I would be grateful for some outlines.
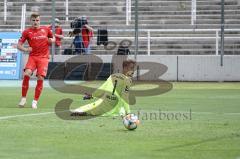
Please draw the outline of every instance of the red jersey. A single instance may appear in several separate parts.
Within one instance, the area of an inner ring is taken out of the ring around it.
[[[89,46],[90,40],[93,36],[93,32],[88,30],[85,26],[82,28],[82,36],[84,47],[87,48]]]
[[[42,27],[36,28],[29,28],[23,31],[22,36],[19,40],[20,43],[24,43],[27,39],[29,45],[32,49],[32,52],[30,52],[30,56],[32,56],[47,57],[48,59],[49,53],[49,45],[48,38],[53,38],[53,35],[51,31],[48,27],[40,26]]]
[[[56,26],[55,29],[55,34],[62,35],[63,35],[63,32],[61,27],[60,26]],[[55,45],[57,46],[61,46],[61,38],[55,37],[56,39]],[[52,26],[49,26],[49,29],[52,30]]]

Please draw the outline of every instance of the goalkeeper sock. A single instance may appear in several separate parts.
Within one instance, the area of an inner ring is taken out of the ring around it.
[[[22,86],[22,97],[26,97],[28,90],[29,86],[29,82],[30,78],[29,76],[25,75],[23,79]]]
[[[41,94],[43,87],[43,80],[37,80],[37,84],[35,89],[35,93],[34,100],[38,101],[39,98]]]

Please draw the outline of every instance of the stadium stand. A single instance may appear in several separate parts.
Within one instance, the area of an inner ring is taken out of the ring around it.
[[[187,55],[193,54],[200,55],[212,55],[217,54],[220,46],[220,38],[217,40],[216,36],[220,37],[221,17],[221,0],[197,0],[196,22],[191,26],[191,12],[192,0],[151,0],[147,1],[143,0],[139,0],[139,54],[167,55],[176,55],[174,54]],[[61,21],[66,36],[70,30],[70,22],[75,18],[84,15],[88,15],[90,24],[95,30],[95,36],[92,53],[99,54],[114,54],[117,50],[117,46],[110,50],[106,50],[103,46],[97,46],[96,38],[97,30],[103,28],[108,28],[109,40],[114,42],[118,46],[121,41],[125,39],[134,41],[134,13],[135,5],[133,0],[131,2],[130,9],[131,21],[126,26],[126,0],[104,0],[100,1],[96,0],[68,0],[68,15],[66,15],[66,0],[56,0],[56,15]],[[43,0],[7,0],[7,20],[4,22],[4,2],[0,2],[0,31],[11,30],[19,30],[21,22],[21,13],[22,5],[26,3],[27,9],[27,19],[32,11],[38,11],[41,15],[42,24],[46,25],[51,22],[52,10],[51,1]],[[240,54],[240,8],[240,2],[237,0],[225,0],[225,26],[226,30],[225,35],[225,54],[236,55]],[[72,40],[67,38],[63,42],[63,49],[68,47]],[[134,53],[134,42],[133,42],[130,48],[131,52]],[[30,25],[26,20],[26,28]]]

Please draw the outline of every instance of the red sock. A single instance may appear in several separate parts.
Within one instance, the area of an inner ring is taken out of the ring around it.
[[[35,93],[34,100],[38,101],[39,98],[41,94],[43,87],[43,80],[37,80],[37,84],[35,89]]]
[[[29,85],[29,83],[30,77],[26,75],[25,74],[22,82],[22,97],[26,97],[28,91]]]

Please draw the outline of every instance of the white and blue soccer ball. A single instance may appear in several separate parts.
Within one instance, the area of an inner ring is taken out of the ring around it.
[[[129,114],[123,117],[123,124],[126,129],[131,130],[135,130],[138,126],[140,123],[140,122],[137,115],[133,114]]]

